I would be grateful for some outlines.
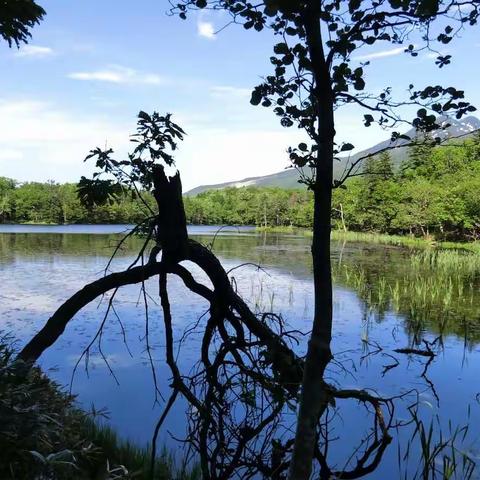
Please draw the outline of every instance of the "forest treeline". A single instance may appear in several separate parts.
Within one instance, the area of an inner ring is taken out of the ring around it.
[[[480,134],[463,142],[436,147],[420,143],[410,148],[406,159],[400,167],[395,167],[388,152],[367,160],[361,175],[348,180],[343,188],[335,189],[333,201],[335,228],[348,230],[423,235],[433,234],[445,238],[476,238],[480,236]],[[107,205],[86,207],[79,200],[76,184],[66,184],[29,182],[21,184],[0,176],[0,221],[24,223],[134,223],[144,218],[148,207],[139,199],[128,191]],[[206,191],[196,196],[184,196],[187,219],[190,224],[208,224],[253,225],[271,227],[289,226],[311,228],[313,215],[313,193],[301,188],[292,190],[270,187],[245,187]],[[146,195],[143,200],[153,206],[153,199]]]
[[[103,205],[84,206],[80,200],[77,191],[77,185],[72,183],[61,184],[51,181],[43,183],[37,182],[20,183],[8,178],[0,177],[0,223],[34,223],[61,224],[90,223],[94,224],[107,223],[135,223],[144,219],[147,208],[138,198],[128,192]],[[154,200],[146,196],[146,203]]]
[[[446,238],[477,238],[480,234],[480,134],[461,143],[438,146],[422,143],[418,143],[409,149],[407,158],[400,167],[395,168],[388,151],[367,160],[360,175],[347,181],[345,187],[336,189],[333,196],[334,222],[336,228],[358,231],[373,231],[387,233],[412,233],[418,235],[434,234]],[[250,224],[266,226],[293,226],[311,228],[313,216],[313,194],[305,190],[285,190],[277,188],[250,188],[246,187],[209,191],[184,199],[190,223],[221,224]]]
[[[400,166],[395,167],[388,152],[369,158],[364,165],[361,174],[348,180],[343,188],[336,188],[333,197],[334,228],[358,231],[372,231],[385,233],[425,235],[433,234],[443,238],[476,238],[480,236],[480,134],[462,142],[438,146],[419,142],[410,148],[407,157]],[[313,217],[313,194],[305,190],[285,190],[277,188],[258,188],[246,187],[209,191],[184,199],[189,222],[199,224],[251,224],[270,227],[291,226],[311,228]]]

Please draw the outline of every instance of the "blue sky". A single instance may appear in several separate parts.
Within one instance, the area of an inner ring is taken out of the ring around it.
[[[82,161],[90,148],[107,145],[122,153],[128,149],[128,135],[135,129],[135,117],[139,110],[170,112],[189,134],[177,157],[177,165],[181,172],[185,189],[208,183],[214,183],[276,172],[288,165],[286,147],[303,139],[301,131],[281,128],[271,110],[249,105],[249,92],[270,69],[269,59],[273,38],[269,32],[259,33],[232,26],[217,34],[213,34],[229,20],[222,14],[194,14],[186,21],[166,15],[167,1],[141,0],[134,2],[123,0],[44,0],[39,2],[48,11],[44,22],[35,28],[29,46],[17,50],[0,43],[0,175],[23,180],[77,181],[81,175],[88,175],[92,169]],[[476,27],[463,32],[461,38],[445,48],[445,53],[454,54],[454,63],[439,71],[426,53],[413,60],[392,45],[377,46],[358,55],[369,57],[372,63],[368,73],[369,86],[373,89],[391,86],[402,93],[410,82],[426,86],[429,82],[454,85],[465,90],[468,100],[480,107],[479,79],[480,75],[480,29]],[[388,137],[386,132],[362,126],[362,114],[358,109],[346,107],[337,114],[337,141],[350,141],[360,150]]]

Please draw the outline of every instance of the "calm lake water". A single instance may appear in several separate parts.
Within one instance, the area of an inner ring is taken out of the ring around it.
[[[480,391],[480,273],[479,262],[467,257],[456,263],[421,252],[390,246],[376,246],[353,243],[333,243],[334,281],[334,355],[343,367],[332,362],[328,378],[343,388],[370,388],[385,396],[397,395],[413,388],[420,392],[420,413],[427,424],[438,415],[443,434],[448,436],[449,421],[454,426],[470,425],[467,437],[459,447],[479,459]],[[22,345],[38,330],[61,303],[85,284],[101,276],[115,245],[129,226],[0,226],[0,330],[13,333]],[[265,271],[246,266],[233,272],[239,291],[255,311],[279,311],[291,328],[307,333],[312,321],[313,293],[311,277],[310,239],[297,235],[262,235],[249,228],[221,230],[215,238],[216,227],[191,227],[190,235],[206,245],[214,240],[213,249],[227,269],[248,262],[260,263]],[[122,435],[140,443],[149,442],[160,408],[153,405],[154,391],[143,339],[145,324],[137,287],[125,287],[118,295],[116,309],[125,326],[130,355],[125,347],[121,330],[114,317],[109,320],[103,340],[103,348],[119,381],[119,386],[97,354],[90,357],[88,376],[82,363],[73,380],[73,390],[84,407],[106,408],[110,413],[110,422]],[[41,366],[62,385],[70,384],[74,364],[96,331],[105,311],[107,298],[84,309],[70,324],[61,339],[41,358]],[[362,409],[356,402],[346,401],[337,405],[340,413],[332,425],[339,440],[331,444],[332,459],[342,468],[368,424]],[[172,278],[170,288],[176,339],[199,318],[208,306]],[[151,334],[158,377],[165,392],[170,376],[164,362],[162,316],[155,302],[157,285],[153,282],[146,285],[151,297]],[[394,431],[394,439],[379,467],[368,478],[399,478],[398,449],[404,450],[412,433],[410,426]],[[161,441],[173,449],[182,449],[169,435],[182,436],[184,426],[182,405],[180,402],[170,414]],[[425,348],[423,341],[435,341],[435,358],[424,377],[425,357],[395,354],[393,349],[406,347]],[[192,335],[179,352],[179,365],[188,370],[196,360],[199,350],[199,336]],[[125,244],[110,268],[118,271],[132,263],[141,241],[134,239]],[[408,419],[409,398],[398,403],[397,419]],[[405,467],[411,478],[417,464],[412,459],[410,467]],[[393,364],[395,358],[399,365],[384,372],[385,367]],[[300,341],[299,354],[305,351],[305,341]]]

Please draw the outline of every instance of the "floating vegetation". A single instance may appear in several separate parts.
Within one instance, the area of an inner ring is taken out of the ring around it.
[[[419,237],[403,235],[393,235],[370,232],[360,232],[337,230],[333,230],[331,236],[332,240],[337,241],[368,243],[390,245],[411,247],[418,248],[423,248],[433,246],[435,243],[432,238]]]
[[[354,242],[370,244],[389,245],[400,246],[417,249],[442,249],[438,251],[448,250],[459,251],[461,250],[473,252],[480,254],[480,242],[452,242],[438,241],[434,238],[430,236],[422,237],[416,237],[412,235],[394,235],[371,232],[359,232],[338,230],[334,230],[331,235],[332,241],[347,242]]]
[[[436,276],[445,275],[450,277],[455,276],[463,278],[467,277],[473,279],[478,278],[480,271],[480,254],[476,254],[471,252],[459,250],[428,250],[417,253],[411,257],[411,265],[412,269],[421,270],[429,269],[430,271],[434,272]]]

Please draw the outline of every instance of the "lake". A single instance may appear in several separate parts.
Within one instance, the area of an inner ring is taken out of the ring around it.
[[[392,246],[334,242],[332,248],[334,279],[334,336],[332,347],[337,363],[332,363],[328,372],[329,379],[344,388],[370,388],[385,396],[393,396],[415,388],[420,397],[420,415],[427,425],[433,420],[448,438],[450,421],[453,428],[470,424],[468,434],[458,447],[474,458],[479,458],[480,390],[480,260],[472,253],[418,251]],[[87,372],[82,361],[72,380],[72,371],[81,353],[96,332],[108,302],[106,298],[87,307],[74,318],[59,341],[40,358],[41,367],[61,385],[70,385],[83,408],[107,408],[112,425],[124,436],[143,444],[148,443],[161,408],[155,406],[152,378],[143,340],[145,325],[138,287],[126,287],[118,293],[116,310],[125,327],[128,350],[116,317],[109,318],[103,338],[103,349],[114,371],[113,377],[98,354],[90,356]],[[85,284],[101,276],[115,246],[130,226],[60,226],[0,225],[0,297],[1,311],[0,330],[12,333],[22,345],[40,328],[60,304]],[[232,272],[239,292],[255,311],[274,311],[280,313],[291,328],[307,333],[312,321],[313,295],[309,239],[301,235],[258,234],[251,228],[190,227],[190,236],[205,244],[210,244],[227,269],[249,262],[261,265],[263,270],[247,265]],[[331,443],[332,459],[341,467],[354,448],[366,423],[365,416],[356,402],[348,401],[338,405],[339,413],[332,425],[339,440]],[[208,306],[173,279],[169,287],[176,340],[195,323]],[[151,298],[150,326],[154,360],[161,389],[165,393],[170,376],[164,361],[162,318],[156,299],[157,284],[147,281],[147,290]],[[398,448],[404,451],[412,434],[412,427],[402,427],[393,432],[394,439],[378,468],[367,479],[399,478]],[[170,448],[180,451],[182,447],[169,435],[181,436],[184,430],[182,403],[178,403],[168,418],[160,440]],[[199,337],[192,334],[179,350],[179,366],[188,370],[198,358]],[[141,244],[141,239],[130,239],[119,252],[109,270],[119,270],[131,263]],[[426,349],[427,344],[437,354],[423,376],[426,357],[396,353],[393,349],[406,348]],[[396,416],[407,421],[409,398],[399,401]],[[417,467],[414,454],[412,464],[403,467],[411,479]],[[302,336],[297,352],[305,353],[305,341]]]

